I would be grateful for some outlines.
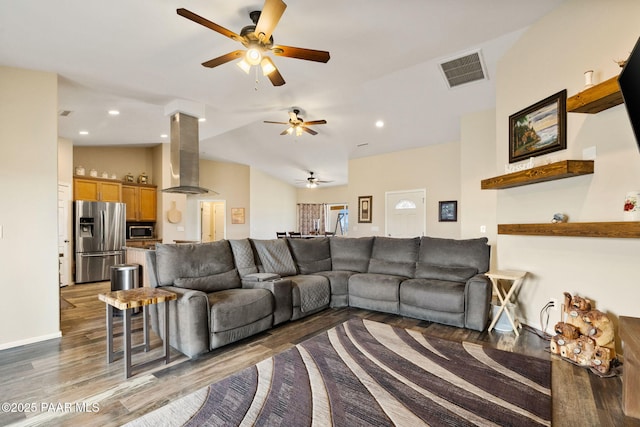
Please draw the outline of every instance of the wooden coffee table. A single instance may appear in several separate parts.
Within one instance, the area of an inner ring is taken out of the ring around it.
[[[112,363],[117,355],[124,353],[125,365],[125,379],[132,376],[131,353],[132,349],[144,348],[145,353],[150,349],[149,342],[148,313],[147,306],[164,302],[165,314],[164,325],[165,329],[164,340],[164,354],[161,358],[144,363],[144,364],[164,360],[167,365],[170,361],[169,338],[169,301],[177,299],[177,294],[160,289],[143,287],[127,290],[114,291],[98,295],[98,299],[106,303],[107,345],[107,363]],[[143,328],[144,340],[143,344],[133,347],[131,345],[131,310],[143,306]],[[123,350],[114,352],[113,347],[113,307],[123,310]]]

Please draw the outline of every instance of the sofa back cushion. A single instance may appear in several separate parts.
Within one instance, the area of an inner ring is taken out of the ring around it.
[[[371,259],[369,265],[368,272],[373,273],[395,275],[412,278],[414,277],[420,242],[420,238],[401,238],[375,237],[373,245]]]
[[[252,239],[251,242],[259,259],[258,268],[259,272],[275,273],[281,276],[292,276],[298,273],[287,243],[285,239],[276,239],[264,240]]]
[[[297,238],[287,239],[294,260],[300,274],[310,274],[322,271],[330,271],[332,265],[329,238],[323,237],[317,237],[319,238],[301,239]]]
[[[241,278],[249,274],[254,274],[259,272],[255,262],[253,249],[248,239],[238,239],[236,240],[229,240],[233,254],[236,267],[237,268]]]
[[[416,271],[416,278],[423,278],[459,281],[464,282],[469,278],[478,273],[484,273],[489,270],[490,250],[487,238],[467,239],[449,239],[429,237],[421,238],[419,256]]]
[[[229,241],[223,240],[215,242],[199,244],[156,244],[156,267],[158,283],[161,287],[170,285],[209,292],[240,287],[240,279],[236,269]]]
[[[374,237],[349,238],[345,237],[334,237],[329,239],[330,246],[332,270],[337,271],[350,271],[362,273],[366,273],[368,269]]]

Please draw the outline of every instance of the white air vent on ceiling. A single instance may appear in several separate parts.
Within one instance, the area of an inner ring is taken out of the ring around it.
[[[486,80],[487,76],[485,67],[480,50],[459,57],[446,60],[440,63],[440,68],[444,76],[448,86],[451,88],[476,81],[482,80]]]

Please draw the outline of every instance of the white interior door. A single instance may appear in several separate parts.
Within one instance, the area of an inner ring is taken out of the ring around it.
[[[425,235],[426,229],[426,211],[425,206],[426,192],[425,188],[420,190],[411,190],[386,193],[386,235],[390,237],[417,237]]]
[[[201,242],[209,242],[213,241],[212,216],[212,203],[208,202],[201,202]]]
[[[216,202],[214,205],[214,222],[213,220],[214,228],[214,233],[213,233],[215,241],[223,240],[225,237],[225,216],[226,218],[225,209],[225,202]]]
[[[72,268],[70,255],[71,245],[71,185],[59,183],[58,186],[58,246],[59,268],[59,287],[71,285],[71,268]]]

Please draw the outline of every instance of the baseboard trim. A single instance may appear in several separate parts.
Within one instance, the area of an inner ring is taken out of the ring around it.
[[[52,339],[61,338],[62,336],[61,331],[46,335],[39,336],[17,341],[6,343],[0,344],[0,350],[3,350],[7,349],[21,346],[35,343]]]

